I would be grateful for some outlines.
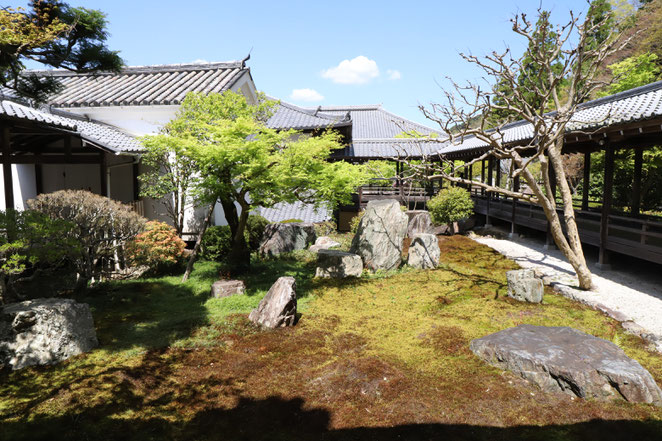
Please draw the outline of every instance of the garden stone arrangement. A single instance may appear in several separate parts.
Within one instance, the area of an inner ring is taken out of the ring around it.
[[[327,236],[321,236],[316,239],[315,244],[309,247],[309,251],[313,252],[317,252],[321,250],[325,250],[336,247],[339,247],[341,244],[335,241]]]
[[[274,223],[268,225],[265,229],[262,241],[259,248],[260,255],[265,256],[273,256],[287,252],[306,249],[316,241],[316,235],[313,223]]]
[[[249,320],[258,325],[268,328],[275,328],[289,326],[294,326],[296,319],[297,304],[296,291],[296,283],[294,277],[280,277],[272,286],[256,308],[249,314]]]
[[[88,305],[69,299],[37,299],[6,305],[0,313],[0,371],[4,368],[15,370],[34,365],[54,364],[74,356],[91,350],[98,345],[92,315]]]
[[[233,295],[242,294],[245,292],[245,285],[243,281],[237,280],[220,280],[213,283],[211,289],[211,297],[216,298],[221,298],[228,297]]]
[[[434,228],[429,212],[425,210],[410,210],[405,212],[409,219],[408,226],[407,236],[411,238],[416,234],[423,233],[432,233]]]
[[[314,277],[327,278],[335,278],[360,277],[363,270],[363,264],[362,259],[358,255],[337,250],[320,250],[318,253],[316,273]]]
[[[547,392],[560,391],[583,398],[592,398],[605,400],[622,398],[631,402],[651,403],[658,406],[662,405],[662,392],[649,372],[636,361],[626,356],[622,349],[610,342],[584,333],[569,327],[551,327],[527,325],[520,325],[471,341],[471,350],[478,356],[493,366],[514,372]]]
[[[426,234],[420,233],[413,236],[412,241],[409,247],[408,263],[411,267],[419,269],[433,269],[437,267],[439,263],[440,255],[439,240],[435,234]]]
[[[357,232],[353,239],[350,252],[359,255],[362,259],[365,268],[372,271],[383,270],[392,270],[398,268],[401,263],[402,243],[407,233],[408,223],[408,216],[401,211],[399,203],[394,200],[378,200],[368,202],[365,212],[359,224]]]
[[[537,303],[541,303],[543,299],[544,288],[543,281],[539,278],[537,278],[534,269],[523,269],[519,270],[506,271],[506,274],[508,286],[508,296],[522,302]]]

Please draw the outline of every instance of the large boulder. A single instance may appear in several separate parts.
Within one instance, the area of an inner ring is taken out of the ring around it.
[[[268,225],[265,229],[263,237],[259,249],[259,253],[264,256],[274,256],[286,252],[305,249],[316,241],[316,236],[314,224],[310,223],[274,223]]]
[[[420,233],[413,236],[412,240],[409,247],[408,263],[411,267],[421,269],[433,269],[437,267],[439,263],[440,256],[439,239],[433,234],[428,234]]]
[[[408,223],[408,227],[407,236],[411,238],[415,235],[421,233],[432,233],[434,228],[429,212],[425,210],[410,210],[405,212],[409,219]]]
[[[290,326],[295,325],[297,307],[296,290],[296,285],[294,277],[280,277],[272,286],[268,292],[259,304],[257,308],[252,311],[249,316],[249,320],[264,327],[271,328]]]
[[[314,245],[310,246],[309,251],[313,252],[317,252],[321,250],[326,250],[332,248],[337,247],[341,245],[340,243],[335,241],[327,236],[322,236],[317,238]]]
[[[74,356],[91,350],[98,345],[92,315],[88,305],[69,299],[37,299],[6,305],[0,312],[0,368],[16,370],[33,365],[54,364]]]
[[[217,298],[221,298],[228,297],[233,295],[242,294],[245,292],[245,285],[243,281],[237,280],[218,280],[212,284],[211,291],[211,297]]]
[[[328,278],[360,277],[363,270],[363,263],[361,257],[355,254],[344,252],[337,250],[319,250],[318,255],[316,273],[315,277]]]
[[[368,203],[364,214],[359,224],[357,232],[353,239],[350,252],[361,256],[365,267],[371,271],[396,269],[401,264],[402,243],[407,233],[408,221],[407,215],[401,211],[399,203],[394,200],[376,200]]]
[[[630,358],[615,344],[568,327],[550,327],[527,325],[520,325],[471,341],[471,350],[478,356],[493,366],[514,372],[547,392],[560,391],[583,398],[608,399],[624,398],[628,401],[650,403],[662,406],[662,392],[649,372],[636,361]]]
[[[522,269],[520,270],[515,270],[507,271],[506,274],[508,286],[508,291],[507,295],[510,297],[523,302],[536,303],[541,303],[543,299],[544,289],[543,281],[536,277],[534,269]]]

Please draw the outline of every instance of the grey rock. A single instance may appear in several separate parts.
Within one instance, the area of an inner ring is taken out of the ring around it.
[[[519,270],[506,271],[506,275],[508,284],[508,296],[520,301],[534,303],[541,303],[543,299],[544,288],[543,281],[536,277],[535,271],[532,269],[523,269]]]
[[[211,289],[211,297],[217,298],[221,298],[228,297],[233,295],[242,294],[245,292],[245,285],[243,281],[237,280],[220,280],[213,283]]]
[[[252,311],[249,316],[249,320],[264,327],[271,328],[290,326],[295,325],[297,304],[296,293],[296,285],[294,277],[280,277],[272,286],[268,292],[259,304],[257,308]]]
[[[321,250],[324,250],[340,246],[341,244],[335,241],[327,236],[322,236],[317,238],[314,245],[310,246],[309,251],[313,252],[317,252]]]
[[[408,229],[407,236],[411,238],[416,234],[423,233],[432,233],[434,228],[432,224],[431,218],[429,212],[425,210],[412,210],[405,212],[409,220],[408,225]]]
[[[399,203],[394,200],[377,200],[368,202],[364,215],[359,224],[357,232],[353,239],[350,252],[361,256],[365,267],[371,271],[396,269],[402,263],[402,243],[407,233],[408,217],[401,211]]]
[[[457,226],[456,230],[460,233],[465,233],[470,230],[473,229],[476,225],[476,218],[475,216],[471,216],[457,222]]]
[[[438,266],[440,257],[439,239],[434,234],[424,234],[422,233],[414,235],[409,247],[408,263],[411,267],[421,269],[433,269]]]
[[[318,255],[316,273],[315,277],[328,278],[360,277],[363,270],[363,263],[361,257],[355,254],[344,252],[337,250],[319,250]]]
[[[310,223],[275,223],[267,225],[259,249],[259,253],[263,256],[274,256],[286,252],[305,249],[316,241],[316,236],[314,224]]]
[[[89,351],[98,345],[92,316],[89,305],[76,302],[70,299],[37,299],[6,305],[0,313],[0,369],[5,368],[16,370],[33,365],[54,364],[79,354]]]
[[[636,361],[630,358],[615,344],[568,327],[550,327],[527,325],[520,325],[472,341],[470,347],[475,354],[493,366],[514,372],[547,392],[560,391],[583,398],[592,398],[604,400],[623,398],[628,401],[650,403],[662,406],[662,392],[649,372]]]

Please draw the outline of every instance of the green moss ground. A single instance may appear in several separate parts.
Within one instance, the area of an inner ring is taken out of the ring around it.
[[[314,260],[306,251],[255,264],[246,279],[248,294],[224,299],[209,299],[209,288],[222,268],[211,261],[198,263],[190,281],[182,285],[177,276],[104,284],[80,299],[92,306],[101,347],[56,366],[29,368],[0,377],[0,439],[484,439],[660,439],[662,410],[650,405],[573,399],[564,394],[544,394],[515,376],[485,365],[467,349],[471,339],[524,323],[553,326],[570,326],[616,343],[642,364],[662,384],[662,356],[649,351],[639,339],[624,333],[617,322],[548,290],[543,305],[522,304],[505,297],[505,271],[517,267],[497,253],[462,236],[440,240],[443,264],[436,271],[417,271],[406,268],[390,274],[368,275],[356,280],[334,281],[312,279]],[[297,278],[300,320],[295,328],[272,331],[257,330],[245,318],[275,280],[285,274]]]

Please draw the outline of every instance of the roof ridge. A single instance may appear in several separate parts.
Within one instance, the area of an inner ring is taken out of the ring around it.
[[[268,99],[279,102],[279,104],[291,110],[311,116],[329,120],[336,122],[343,122],[349,120],[345,117],[341,116],[336,116],[324,113],[319,111],[320,106],[313,108],[307,108],[301,107],[271,96],[267,95],[266,96]]]
[[[424,125],[413,121],[395,114],[381,107],[381,105],[380,104],[380,109],[381,111],[394,117],[402,120],[412,124],[413,125],[420,127],[433,132],[441,134],[441,132],[440,131]]]
[[[584,109],[612,102],[657,90],[662,88],[662,80],[640,86],[610,95],[588,101],[578,105],[577,109]]]
[[[382,104],[377,104],[373,105],[357,105],[341,106],[337,105],[331,106],[318,106],[321,112],[328,111],[356,110],[378,110],[382,108]]]
[[[240,60],[238,61],[210,62],[204,63],[186,63],[170,64],[150,65],[128,66],[123,67],[119,73],[122,74],[147,73],[153,73],[175,71],[185,71],[208,70],[233,68],[242,69],[249,69],[244,66],[244,62]],[[27,70],[23,72],[39,75],[64,76],[89,76],[112,75],[117,75],[117,72],[108,71],[98,72],[77,73],[64,69],[42,69],[40,70]]]

